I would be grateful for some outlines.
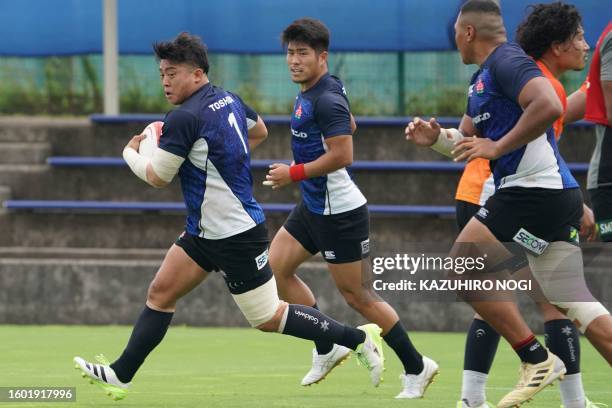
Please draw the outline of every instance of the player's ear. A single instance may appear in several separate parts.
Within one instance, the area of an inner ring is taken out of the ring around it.
[[[193,72],[194,78],[197,83],[201,82],[204,76],[204,73],[202,69],[200,68],[196,68]]]
[[[476,34],[476,30],[474,26],[468,24],[466,27],[466,40],[467,42],[471,42],[474,41]]]
[[[325,51],[321,51],[318,56],[319,62],[322,65],[327,64],[328,58],[328,51],[324,50]]]
[[[553,53],[556,57],[559,57],[560,56],[562,52],[563,44],[557,41],[556,41],[551,44],[550,48]]]

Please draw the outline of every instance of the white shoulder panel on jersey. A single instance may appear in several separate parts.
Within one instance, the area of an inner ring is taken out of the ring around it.
[[[554,151],[547,139],[546,132],[534,140],[527,144],[526,148],[515,173],[502,178],[500,182],[500,188],[513,187],[542,188],[553,189],[563,189],[563,183],[558,164]]]
[[[208,145],[205,139],[199,138],[193,145],[187,158],[198,168],[206,172],[206,166],[208,158]]]
[[[336,214],[352,210],[362,206],[368,201],[351,178],[345,168],[342,168],[327,174],[327,183],[326,188],[328,197],[325,201],[325,206],[324,215]],[[321,134],[321,140],[325,151],[328,152],[328,147],[323,136]]]
[[[490,174],[488,178],[485,180],[480,196],[479,201],[479,205],[484,205],[489,198],[490,197],[495,193],[495,186],[493,174]]]
[[[325,215],[336,214],[352,210],[362,206],[368,201],[350,177],[346,169],[342,168],[327,175],[327,192],[329,199],[325,201]]]
[[[225,182],[212,162],[208,160],[206,167],[207,174],[206,179],[206,187],[203,202],[201,206],[202,218],[201,216],[200,226],[203,231],[201,237],[209,239],[222,239],[249,230],[257,225],[245,209],[240,201],[234,194]]]

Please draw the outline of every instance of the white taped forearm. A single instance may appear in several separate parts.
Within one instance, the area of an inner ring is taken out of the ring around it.
[[[185,159],[184,158],[159,148],[154,151],[151,161],[151,165],[154,172],[158,177],[167,183],[170,183],[178,171]]]
[[[460,131],[454,128],[448,129],[441,129],[440,133],[437,140],[431,147],[435,151],[448,157],[453,157],[451,151],[455,149],[455,144],[464,138]]]
[[[123,152],[123,157],[126,162],[134,174],[144,181],[148,183],[146,172],[147,166],[149,164],[150,160],[140,154],[134,149],[130,147],[126,147]]]

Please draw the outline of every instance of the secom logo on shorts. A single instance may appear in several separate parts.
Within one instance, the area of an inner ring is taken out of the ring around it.
[[[545,251],[549,244],[548,242],[544,240],[539,238],[525,230],[526,229],[521,228],[513,238],[513,240],[523,246],[533,254],[537,256],[541,255]]]
[[[255,260],[257,267],[258,270],[260,270],[263,268],[264,268],[268,261],[268,249],[266,249],[263,253],[256,257]]]
[[[612,220],[606,220],[608,221],[603,221],[599,223],[598,227],[601,235],[605,235],[612,234]]]
[[[370,254],[369,253],[370,250],[369,245],[369,239],[367,239],[361,242],[361,251],[362,255]]]

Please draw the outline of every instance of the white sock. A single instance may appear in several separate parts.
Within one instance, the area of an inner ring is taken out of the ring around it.
[[[476,407],[485,403],[486,399],[486,395],[485,391],[488,374],[470,370],[464,370],[463,373],[462,394],[461,399],[466,402],[471,407]]]
[[[581,377],[581,373],[575,373],[577,374],[566,375],[564,379],[558,383],[564,408],[584,408],[586,403],[585,400],[585,395]]]

